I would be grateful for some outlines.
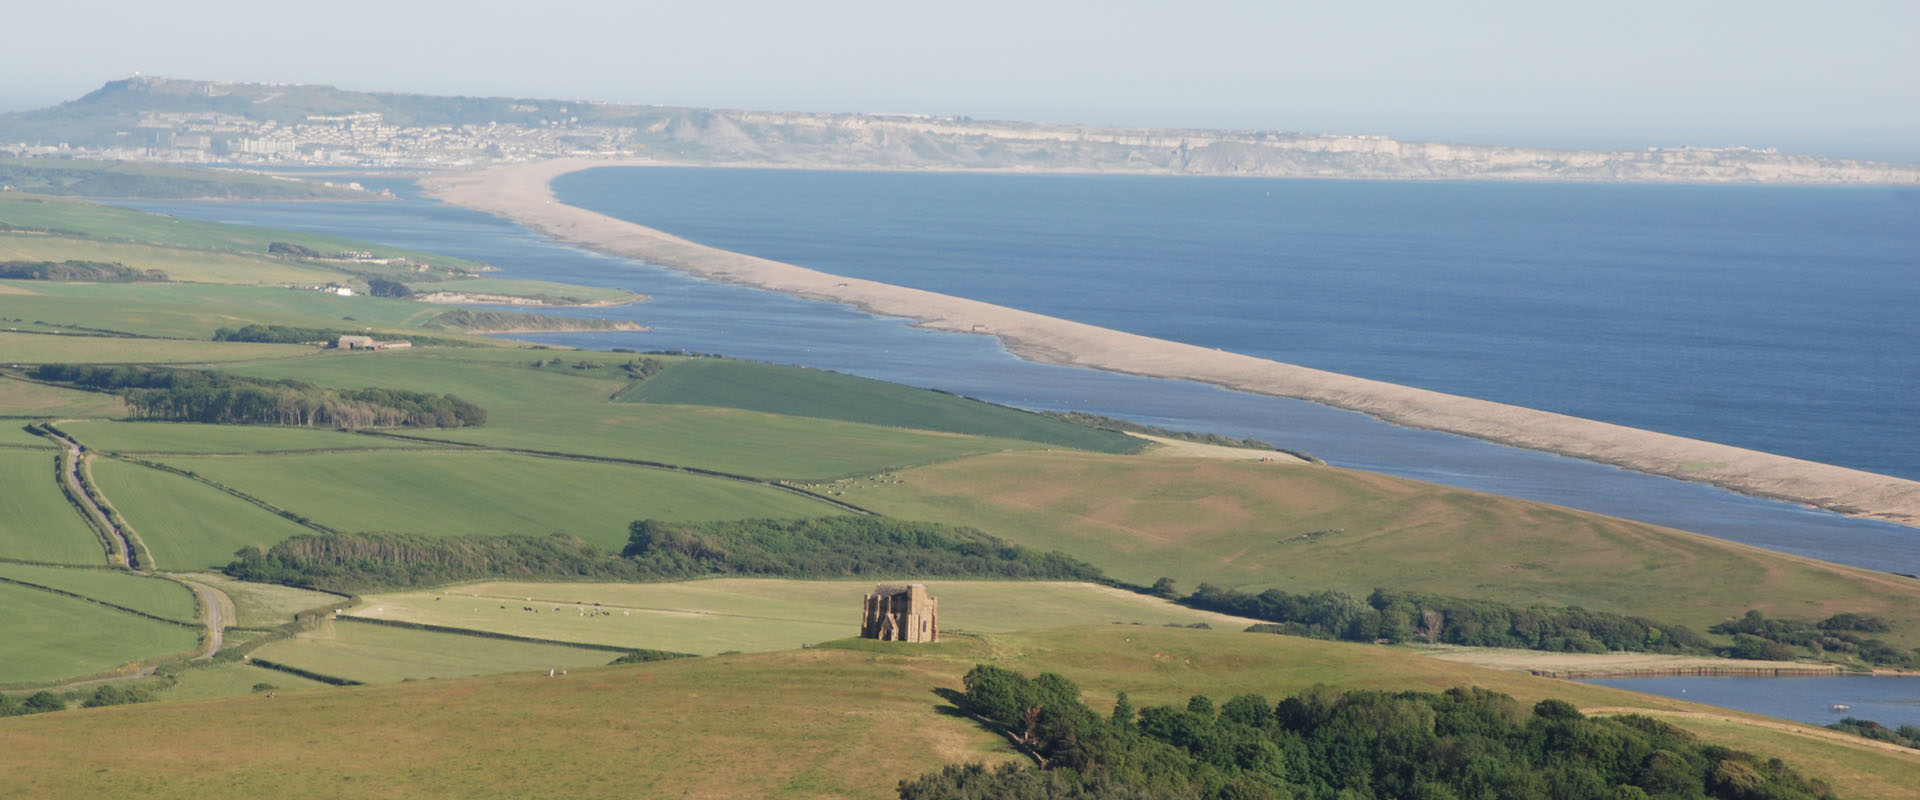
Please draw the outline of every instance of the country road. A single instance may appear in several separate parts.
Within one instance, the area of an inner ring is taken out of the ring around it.
[[[82,471],[85,447],[62,432],[47,425],[47,435],[59,443],[66,450],[67,468],[61,471],[60,478],[88,521],[105,539],[112,556],[119,556],[119,565],[128,569],[137,569],[130,541],[87,491]]]
[[[221,648],[224,637],[224,615],[221,592],[211,587],[191,581],[175,579],[191,589],[202,604],[207,630],[204,651],[195,658],[199,660],[211,659]]]

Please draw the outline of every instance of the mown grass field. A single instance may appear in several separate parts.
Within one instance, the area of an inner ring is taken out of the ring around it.
[[[348,354],[234,366],[233,372],[272,378],[293,378],[339,387],[377,386],[456,395],[489,410],[488,424],[474,428],[403,431],[409,435],[494,446],[662,462],[759,477],[813,480],[884,471],[1005,449],[1041,448],[1041,444],[785,416],[729,408],[608,403],[607,398],[630,383],[617,367],[632,355],[537,351],[423,350],[365,357]],[[533,368],[531,362],[554,358],[605,364],[601,369]]]
[[[136,610],[159,617],[185,622],[194,622],[198,614],[198,602],[190,590],[181,584],[162,578],[143,576],[116,569],[65,568],[0,562],[0,577],[57,589]]]
[[[857,634],[862,600],[878,580],[897,581],[877,575],[874,580],[824,581],[761,579],[717,579],[669,583],[481,583],[421,592],[369,595],[348,614],[540,638],[711,655],[719,652],[785,650]],[[1152,625],[1201,623],[1238,630],[1253,621],[1188,609],[1148,597],[1087,583],[925,580],[939,602],[941,629],[995,633],[1067,625],[1112,623]]]
[[[180,671],[174,674],[174,684],[159,692],[158,698],[165,701],[194,700],[252,695],[265,699],[264,691],[279,693],[291,691],[330,689],[331,685],[285,672],[238,663],[219,663]],[[257,691],[252,688],[261,683],[272,685],[274,689]]]
[[[92,459],[91,472],[101,490],[143,540],[161,569],[192,570],[223,566],[231,561],[236,550],[247,545],[269,546],[291,536],[312,531],[264,509],[197,481],[151,468],[109,459]]]
[[[21,428],[26,422],[22,417],[78,416],[91,417],[111,417],[123,415],[126,411],[124,402],[112,395],[47,386],[26,381],[0,378],[0,411],[9,416],[0,423],[0,440],[10,444],[25,444],[50,447],[55,446],[43,438],[26,434]]]
[[[617,396],[622,401],[729,407],[796,416],[1022,440],[1100,452],[1127,453],[1144,449],[1144,441],[1118,433],[1069,423],[1026,411],[965,399],[958,396],[815,369],[716,359],[693,359],[678,363]]]
[[[198,635],[193,629],[144,618],[82,600],[8,583],[0,583],[0,650],[0,685],[43,682],[113,670],[127,662],[192,651],[198,644]]]
[[[56,478],[56,455],[53,451],[0,448],[0,514],[0,557],[63,564],[105,564],[104,545],[62,493]]]
[[[261,453],[295,451],[408,449],[426,446],[402,440],[356,435],[335,430],[257,425],[231,425],[146,421],[80,421],[60,423],[59,428],[93,450],[121,453]]]
[[[277,241],[298,244],[323,253],[364,249],[382,257],[406,257],[441,266],[473,267],[475,262],[325,235],[183,219],[70,199],[14,194],[0,196],[0,219],[14,226],[72,232],[96,238],[117,239],[226,252],[265,255],[270,244]]]
[[[1082,685],[1087,703],[1101,709],[1126,690],[1138,705],[1181,702],[1198,692],[1220,700],[1245,691],[1276,698],[1322,682],[1345,688],[1434,689],[1473,684],[1513,694],[1525,703],[1558,696],[1580,705],[1688,709],[1677,701],[1421,659],[1387,648],[1225,632],[1101,626],[922,646],[872,644],[856,649],[819,649],[576,670],[564,679],[539,674],[423,682],[188,703],[166,703],[0,720],[0,791],[194,798],[244,785],[249,793],[348,797],[431,796],[490,798],[561,796],[580,798],[648,796],[892,798],[897,782],[953,762],[1014,760],[1002,739],[960,716],[940,712],[947,704],[934,690],[960,688],[960,675],[983,660],[1024,672],[1057,671]],[[1840,795],[1857,800],[1905,799],[1920,782],[1920,758],[1869,756],[1846,744],[1796,739],[1797,769],[1834,782]],[[1700,729],[1718,743],[1758,749],[1777,746],[1771,733],[1730,726]],[[84,745],[91,759],[66,756]]]
[[[495,674],[504,672],[541,671],[604,665],[619,657],[618,653],[565,646],[503,640],[448,633],[407,629],[348,620],[323,622],[318,628],[284,641],[267,644],[252,652],[252,656],[331,676],[372,683]]]
[[[53,261],[76,260],[118,263],[139,270],[159,269],[172,281],[235,284],[325,283],[344,279],[342,273],[267,257],[264,252],[257,256],[130,242],[113,242],[52,236],[0,234],[0,261]]]
[[[336,595],[274,584],[254,583],[238,581],[216,572],[195,572],[180,576],[219,590],[231,599],[235,606],[235,618],[229,621],[230,625],[244,627],[271,627],[291,622],[296,613],[332,605],[346,599]]]
[[[1296,592],[1332,589],[1363,597],[1377,586],[1528,604],[1574,605],[1639,615],[1700,629],[1753,607],[1779,617],[1818,618],[1842,611],[1879,614],[1897,623],[1894,641],[1920,645],[1920,581],[1802,559],[1658,527],[1535,503],[1338,468],[1195,459],[1118,458],[1080,454],[1028,452],[982,456],[900,473],[903,483],[868,482],[846,490],[845,499],[892,516],[966,524],[1036,548],[1065,550],[1133,583],[1173,576],[1185,592],[1202,582],[1251,590],[1274,587]]]
[[[198,342],[149,339],[0,332],[0,350],[7,364],[76,363],[144,363],[189,364],[296,357],[313,353],[315,348],[302,345],[223,342]]]
[[[58,446],[46,438],[29,433],[24,429],[30,420],[17,417],[7,419],[0,419],[0,445],[9,448],[21,448],[39,450],[55,450]],[[0,394],[10,384],[19,382],[0,380]],[[0,399],[0,403],[4,403],[4,399]]]
[[[148,336],[209,340],[219,327],[240,327],[252,323],[322,328],[365,328],[399,331],[444,311],[444,307],[386,298],[364,296],[344,297],[321,292],[273,287],[200,284],[98,284],[27,281],[0,281],[0,287],[14,292],[0,292],[0,318],[96,328]],[[458,336],[437,331],[436,336]]]
[[[162,460],[343,531],[392,531],[440,536],[569,533],[616,552],[627,543],[629,523],[642,517],[683,522],[764,517],[806,517],[837,513],[831,505],[767,486],[642,467],[495,453],[392,451],[238,458],[170,457]]]

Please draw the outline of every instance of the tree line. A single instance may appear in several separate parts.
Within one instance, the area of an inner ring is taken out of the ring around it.
[[[1734,642],[1722,653],[1736,658],[1788,660],[1805,653],[1818,657],[1831,654],[1854,657],[1867,664],[1911,669],[1920,667],[1920,649],[1901,650],[1880,639],[1861,634],[1887,632],[1891,627],[1882,619],[1871,614],[1839,613],[1820,621],[1768,618],[1759,610],[1749,610],[1739,619],[1720,623],[1708,629],[1713,633],[1730,635]]]
[[[341,335],[361,335],[363,330],[338,329],[277,325],[248,324],[237,328],[229,327],[217,328],[213,336],[213,341],[296,344],[307,344],[336,341]],[[409,333],[408,337],[415,345],[470,346],[467,342],[445,338],[417,336]]]
[[[54,261],[15,261],[0,261],[0,279],[114,283],[144,282],[165,282],[170,279],[163,271],[155,269],[144,270],[128,267],[121,263],[78,260]]]
[[[376,532],[334,535],[299,535],[267,548],[244,547],[224,570],[235,578],[345,592],[437,585],[466,580],[506,579],[666,581],[720,575],[815,578],[920,576],[1017,579],[1096,580],[1098,569],[1056,552],[1044,553],[1008,543],[973,529],[874,517],[836,516],[805,520],[748,520],[720,523],[672,523],[644,520],[632,523],[628,545],[616,556],[578,537],[557,533],[544,536],[437,536]]]
[[[300,381],[255,378],[205,370],[140,366],[102,366],[53,364],[38,366],[29,373],[33,379],[111,392],[123,398],[136,416],[151,419],[220,423],[347,427],[458,427],[485,424],[486,410],[453,396],[378,388],[347,390],[321,387]]]
[[[1322,685],[1274,703],[1259,694],[1244,694],[1220,703],[1196,694],[1182,706],[1135,707],[1123,692],[1109,715],[1097,713],[1080,702],[1080,688],[1058,674],[1025,675],[981,664],[967,673],[958,706],[1019,743],[1041,766],[952,766],[899,784],[901,800],[1093,800],[1283,800],[1369,800],[1391,798],[1437,800],[1714,798],[1728,800],[1809,800],[1833,797],[1829,789],[1781,762],[1699,742],[1693,735],[1646,716],[1586,717],[1565,701],[1543,700],[1529,708],[1504,694],[1471,687],[1440,692],[1339,691]]]

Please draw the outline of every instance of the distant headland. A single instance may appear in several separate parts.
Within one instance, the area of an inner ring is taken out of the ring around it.
[[[1378,135],[1122,127],[978,120],[965,117],[725,110],[543,99],[454,97],[348,91],[327,86],[199,81],[137,77],[108,83],[90,94],[48,109],[0,114],[0,155],[341,168],[463,168],[560,157],[637,158],[676,164],[828,169],[1145,174],[1287,178],[1414,180],[1510,180],[1872,185],[1920,185],[1920,165],[1790,154],[1763,147],[1663,148],[1606,151],[1404,141]]]

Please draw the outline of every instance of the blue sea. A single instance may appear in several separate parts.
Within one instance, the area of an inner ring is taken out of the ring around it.
[[[715,246],[841,274],[962,296],[1112,328],[1381,380],[1585,417],[1920,480],[1920,192],[1897,189],[1448,182],[1374,182],[1096,176],[1041,176],[610,167],[563,176],[555,185],[560,200]]]
[[[902,320],[741,286],[708,282],[670,270],[559,244],[500,219],[423,199],[409,181],[362,179],[372,188],[392,188],[402,199],[389,203],[130,204],[177,216],[327,233],[482,260],[502,268],[498,275],[633,289],[653,297],[650,302],[615,308],[563,310],[554,313],[633,320],[652,328],[641,332],[516,335],[525,340],[591,348],[680,349],[830,369],[1037,409],[1078,409],[1169,427],[1260,438],[1321,456],[1331,463],[1625,517],[1869,569],[1920,575],[1920,530],[1743,496],[1705,486],[1435,432],[1398,427],[1362,415],[1289,399],[1238,393],[1192,382],[1151,379],[1026,362],[1011,355],[992,338],[914,328]],[[703,176],[725,184],[741,180],[800,181],[894,180],[1029,181],[1030,177],[747,172],[732,170],[602,170],[584,177],[627,176],[586,194],[571,180],[562,187],[567,199],[724,245],[835,271],[862,274],[857,265],[907,264],[900,271],[924,273],[924,256],[961,271],[951,246],[920,241],[904,234],[872,235],[848,245],[844,261],[827,242],[841,238],[829,222],[769,228],[773,240],[810,242],[815,258],[703,234],[673,220],[675,214],[704,218],[746,240],[761,216],[778,213],[778,197],[745,201],[735,214],[689,185],[686,203],[711,206],[698,214],[664,204],[663,219],[645,219],[622,199],[654,191],[663,175],[698,185]],[[1194,288],[1187,280],[1157,287],[1149,277],[1121,277],[1127,251],[1108,242],[1102,245],[1114,265],[1103,278],[1081,285],[1046,277],[1040,262],[1002,274],[1008,282],[1037,274],[1028,290],[985,298],[1057,313],[1047,302],[1158,307],[1161,319],[1177,316],[1154,302]],[[1308,188],[1431,191],[1435,186],[1494,191],[1505,185],[1314,184]],[[1182,187],[1184,180],[1058,178],[1069,184],[1104,186]],[[1346,350],[1360,355],[1372,346],[1366,336],[1348,336]],[[1213,313],[1202,310],[1184,324],[1203,330]],[[1596,187],[1520,186],[1522,190],[1565,189],[1576,194]],[[1238,307],[1243,291],[1225,290],[1223,304]],[[1344,313],[1362,315],[1372,306],[1362,298]],[[1238,192],[1241,181],[1198,181]],[[1912,440],[1912,430],[1895,425],[1887,435]],[[1912,384],[1912,371],[1877,379]],[[971,213],[1003,219],[999,211],[977,205]],[[1047,247],[1072,252],[1076,247],[1058,239]],[[1886,402],[1911,409],[1911,395]],[[1547,343],[1528,339],[1525,349],[1539,350]],[[989,247],[982,231],[971,247]],[[1066,297],[1048,301],[1050,285]]]

